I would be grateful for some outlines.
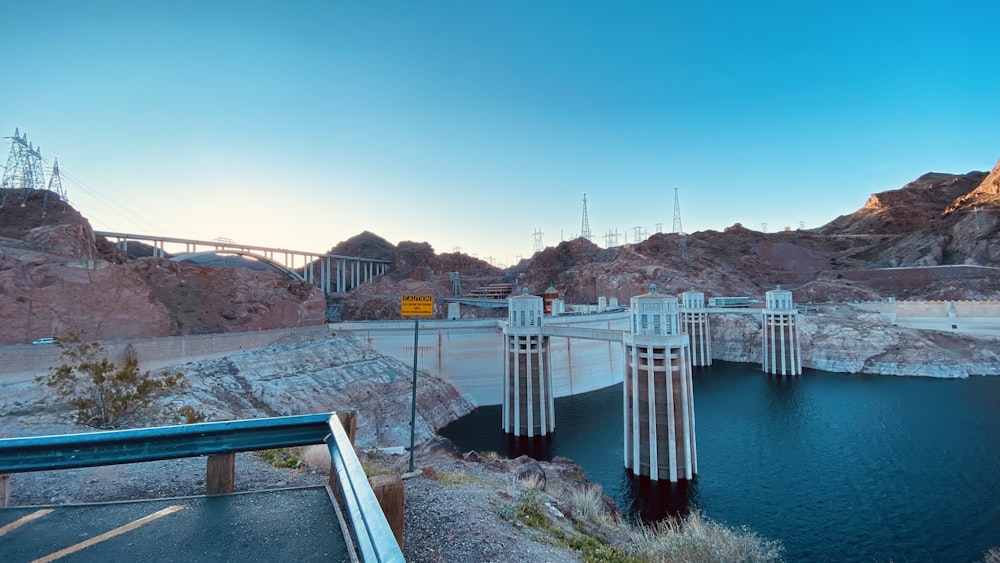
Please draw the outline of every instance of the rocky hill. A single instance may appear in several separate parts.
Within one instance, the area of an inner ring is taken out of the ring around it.
[[[389,273],[370,284],[366,284],[352,290],[341,302],[340,320],[364,320],[395,319],[399,318],[400,296],[404,294],[429,294],[435,296],[436,317],[441,318],[447,314],[447,304],[441,298],[455,296],[452,274],[457,272],[464,288],[471,288],[504,279],[505,272],[484,261],[461,253],[436,254],[432,246],[425,242],[404,241],[395,246],[374,234],[366,231],[339,244],[331,249],[330,253],[390,261]],[[478,316],[491,314],[487,311],[471,310],[466,314]]]
[[[676,293],[696,289],[710,295],[759,296],[778,285],[792,289],[798,302],[904,299],[1000,299],[1000,274],[988,268],[943,271],[926,267],[948,265],[1000,266],[1000,161],[991,173],[975,172],[960,175],[929,173],[899,189],[873,194],[859,210],[816,229],[763,234],[737,224],[723,230],[682,234],[657,234],[639,243],[604,249],[582,238],[545,249],[506,272],[462,253],[438,253],[426,242],[403,241],[395,245],[368,231],[332,246],[331,253],[390,261],[388,274],[336,298],[329,308],[318,289],[269,271],[208,266],[126,254],[93,233],[85,217],[38,191],[22,206],[9,204],[0,209],[0,288],[6,305],[0,311],[0,343],[21,343],[78,329],[97,339],[237,331],[319,324],[332,315],[345,320],[398,318],[399,296],[404,293],[435,294],[439,318],[447,312],[443,298],[454,296],[453,272],[458,273],[464,294],[476,287],[504,281],[538,295],[552,285],[570,303],[595,303],[602,295],[624,303],[656,282],[663,292]],[[490,316],[498,313],[464,307],[463,316]]]
[[[617,297],[620,303],[646,290],[649,283],[657,283],[663,293],[679,293],[693,288],[708,294],[758,297],[778,285],[792,289],[798,302],[876,300],[892,297],[914,299],[1000,299],[1000,273],[989,269],[888,271],[883,268],[973,265],[1000,268],[1000,161],[992,173],[974,172],[961,175],[929,173],[897,190],[873,194],[861,209],[816,229],[766,233],[749,230],[737,224],[722,231],[704,231],[686,235],[656,234],[642,242],[604,250],[583,239],[564,242],[523,262],[515,269],[516,281],[538,295],[550,284],[560,290],[568,302],[595,303],[598,296]]]
[[[134,338],[305,326],[323,323],[326,305],[322,292],[310,284],[295,281],[272,271],[255,271],[239,268],[217,268],[150,257],[138,258],[128,256],[102,238],[95,237],[89,222],[70,206],[58,203],[53,193],[34,192],[20,206],[24,193],[10,198],[0,212],[0,344],[17,344],[76,331],[94,339]]]
[[[494,269],[436,262],[450,255],[436,256],[426,243],[401,243],[397,248],[367,232],[337,248],[359,254],[373,248],[381,249],[380,257],[393,260],[393,273],[372,285],[360,288],[344,299],[342,319],[397,319],[401,293],[430,293],[442,298],[453,295],[448,273],[461,269],[466,293],[475,270],[474,283],[509,282],[536,295],[554,286],[568,303],[596,303],[599,297],[615,297],[621,303],[647,290],[649,283],[657,283],[663,293],[679,293],[693,288],[711,295],[758,297],[779,285],[793,290],[797,302],[841,302],[881,300],[891,297],[903,299],[1000,299],[1000,271],[978,268],[941,270],[931,266],[962,265],[1000,267],[1000,163],[992,173],[974,172],[958,175],[931,172],[899,189],[873,194],[858,211],[838,218],[817,229],[767,233],[750,230],[738,224],[720,231],[704,231],[686,235],[656,234],[642,242],[604,249],[582,238],[544,249],[503,274]],[[464,316],[486,314],[462,308]],[[445,315],[444,304],[438,300],[439,316]]]

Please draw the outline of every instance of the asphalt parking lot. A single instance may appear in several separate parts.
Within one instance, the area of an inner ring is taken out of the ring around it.
[[[15,507],[0,509],[0,561],[7,563],[31,562],[138,561],[218,562],[275,561],[351,561],[333,502],[324,486],[237,494],[111,503],[39,507]]]

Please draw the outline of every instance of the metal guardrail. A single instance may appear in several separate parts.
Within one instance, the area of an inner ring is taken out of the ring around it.
[[[39,437],[0,439],[0,474],[130,463],[326,443],[330,452],[339,495],[349,516],[355,541],[363,561],[368,562],[404,561],[403,556],[339,418],[333,413],[317,414],[101,432]]]

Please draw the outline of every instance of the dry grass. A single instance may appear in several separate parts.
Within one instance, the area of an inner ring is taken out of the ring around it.
[[[371,477],[377,475],[392,474],[401,475],[404,470],[400,470],[399,462],[391,457],[383,454],[376,448],[373,448],[364,452],[364,455],[358,457],[367,477]]]
[[[438,481],[447,485],[460,485],[478,483],[477,479],[467,473],[459,471],[445,471],[443,470],[436,473]]]
[[[651,561],[748,562],[763,562],[780,561],[782,548],[780,542],[764,538],[747,528],[733,529],[704,518],[697,510],[682,518],[671,518],[649,526],[640,526],[633,529],[631,539],[635,554],[642,559]]]
[[[562,487],[550,481],[547,490],[542,491],[540,481],[530,479],[512,479],[507,490],[512,500],[499,506],[502,517],[518,524],[533,528],[549,535],[553,543],[577,550],[584,561],[725,562],[766,562],[781,561],[781,542],[765,539],[747,528],[730,528],[707,519],[696,511],[683,518],[670,519],[651,525],[637,525],[622,520],[617,514],[608,511],[602,489],[596,485],[581,487]],[[557,500],[570,508],[572,517],[566,520],[556,517],[553,503]],[[987,563],[1000,563],[1000,560],[987,559]]]
[[[575,518],[601,525],[613,526],[618,524],[620,519],[606,510],[603,489],[598,485],[593,484],[588,486],[572,490],[566,498]]]

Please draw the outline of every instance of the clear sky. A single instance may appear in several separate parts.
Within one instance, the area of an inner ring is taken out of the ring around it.
[[[225,237],[247,243],[321,252],[366,229],[391,241],[427,241],[439,252],[462,251],[503,265],[531,255],[536,228],[547,247],[581,234],[582,194],[587,193],[590,230],[600,246],[611,229],[634,240],[634,228],[672,230],[674,187],[679,189],[684,231],[719,230],[738,222],[749,228],[815,227],[860,207],[871,193],[897,188],[928,171],[959,173],[990,169],[1000,156],[1000,1],[751,1],[559,2],[525,1],[387,2],[31,1],[0,0],[0,37],[4,46],[0,71],[0,135],[9,136],[18,126],[49,160],[58,157],[69,199],[99,229],[203,239]]]

